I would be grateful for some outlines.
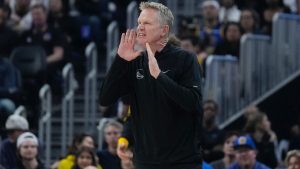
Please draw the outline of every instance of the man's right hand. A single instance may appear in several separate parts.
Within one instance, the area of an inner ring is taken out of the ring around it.
[[[140,55],[141,51],[136,51],[134,48],[135,43],[136,39],[136,35],[137,37],[135,30],[127,30],[126,34],[124,33],[122,33],[121,39],[118,50],[117,52],[120,57],[127,61],[130,61],[134,59]]]

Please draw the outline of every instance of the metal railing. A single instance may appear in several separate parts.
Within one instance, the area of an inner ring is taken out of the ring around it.
[[[97,99],[97,49],[96,44],[93,42],[86,47],[85,54],[87,58],[86,62],[87,72],[85,79],[84,92],[84,115],[85,119],[84,124],[85,131],[87,131],[90,129],[95,129],[96,127],[95,121],[96,117]]]
[[[210,99],[215,100],[219,105],[219,112],[217,120],[218,122],[222,122],[232,115],[232,114],[236,112],[238,107],[239,102],[239,98],[238,69],[238,62],[237,58],[229,55],[224,56],[209,56],[206,63],[207,67],[206,72],[206,77],[204,89],[204,100]]]
[[[268,36],[248,34],[241,37],[241,42],[240,59],[240,63],[241,97],[243,97],[243,101],[242,105],[247,105],[256,98],[257,98],[267,91],[271,87],[270,80],[271,70],[269,69],[270,65],[270,60],[271,62],[273,56],[270,54],[271,38]]]
[[[300,52],[298,52],[300,45],[300,36],[294,35],[300,28],[300,16],[284,14],[277,13],[273,19],[273,33],[272,37],[260,35],[244,35],[241,39],[239,70],[236,76],[239,77],[239,88],[237,100],[235,95],[231,97],[226,97],[230,103],[230,109],[227,109],[226,102],[221,101],[218,95],[208,93],[211,98],[217,101],[222,110],[220,111],[223,113],[230,113],[225,118],[220,115],[219,125],[222,129],[242,115],[248,105],[256,105],[271,95],[300,74]],[[227,89],[225,91],[225,87],[217,88],[219,87],[209,83],[210,79],[209,79],[204,86],[214,86],[209,89],[206,88],[207,92],[211,90],[216,90],[214,93],[222,93],[221,96],[226,95]],[[218,66],[207,64],[207,71],[219,72],[220,67]],[[222,80],[224,77],[216,73],[205,76],[209,78],[218,78]],[[229,82],[224,81],[224,87]]]
[[[51,124],[52,104],[52,95],[50,87],[48,84],[46,84],[40,89],[39,94],[39,95],[41,102],[41,117],[39,121],[39,139],[46,145],[45,152],[45,164],[46,166],[50,166],[51,162],[51,135],[52,131],[51,128]]]
[[[134,29],[132,28],[136,28],[137,24],[138,13],[138,9],[137,2],[135,1],[133,1],[128,5],[127,10],[127,28]]]
[[[119,42],[120,35],[118,25],[116,21],[114,21],[110,23],[107,29],[107,50],[106,67],[106,71],[107,73],[114,59],[117,52],[117,50]]]
[[[74,97],[75,89],[77,88],[77,84],[75,79],[74,76],[74,72],[73,67],[71,63],[67,63],[63,69],[64,90],[64,95],[62,101],[62,119],[61,124],[62,122],[61,150],[62,155],[66,155],[66,148],[68,144],[72,141],[74,124]]]
[[[274,69],[273,70],[276,75],[273,78],[273,85],[279,82],[295,71],[300,68],[300,56],[299,52],[300,44],[300,36],[298,35],[300,28],[300,16],[280,13],[277,13],[273,18],[272,46],[272,50],[274,55],[271,61]]]

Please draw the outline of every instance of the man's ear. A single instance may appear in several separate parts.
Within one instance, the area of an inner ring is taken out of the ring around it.
[[[166,36],[169,32],[169,26],[167,25],[163,25],[162,30],[163,28],[163,36]]]

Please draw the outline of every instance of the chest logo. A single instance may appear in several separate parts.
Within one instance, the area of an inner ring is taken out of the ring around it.
[[[144,77],[143,73],[144,73],[143,69],[137,69],[136,74],[136,78],[140,80],[141,79],[145,78]]]

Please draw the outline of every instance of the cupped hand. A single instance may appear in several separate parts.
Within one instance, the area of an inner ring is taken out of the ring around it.
[[[130,61],[134,59],[140,55],[141,51],[138,51],[134,49],[134,47],[136,39],[136,31],[132,29],[131,30],[127,30],[126,33],[122,33],[121,39],[118,50],[117,52],[120,57],[127,61]]]

